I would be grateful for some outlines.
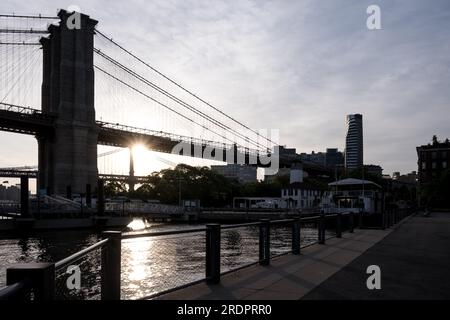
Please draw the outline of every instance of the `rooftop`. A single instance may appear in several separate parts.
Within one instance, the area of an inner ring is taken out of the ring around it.
[[[381,186],[371,181],[367,180],[358,179],[352,178],[346,178],[348,179],[344,179],[333,182],[328,184],[330,186],[346,186],[365,185],[371,185],[381,188]]]

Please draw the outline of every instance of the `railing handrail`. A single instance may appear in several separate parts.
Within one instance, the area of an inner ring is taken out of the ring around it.
[[[221,227],[222,230],[237,228],[244,227],[254,226],[258,226],[262,223],[260,222],[249,222],[251,223],[234,224],[222,226]]]
[[[184,234],[202,232],[206,231],[206,227],[202,227],[200,228],[196,228],[181,230],[171,230],[155,232],[135,233],[137,234],[129,233],[122,233],[122,239],[128,239],[146,237],[151,237],[171,235]],[[221,225],[221,230],[252,226],[259,226],[262,222],[251,222],[247,223],[227,225]],[[277,224],[290,223],[296,221],[296,219],[288,218],[290,219],[270,220],[269,223],[272,224]],[[320,219],[320,215],[316,216],[304,217],[300,217],[300,221],[312,221]],[[337,216],[337,214],[325,214],[325,218],[326,217],[332,218]],[[351,214],[350,212],[340,214],[343,216],[346,215]]]
[[[8,285],[2,288],[0,288],[0,300],[14,300],[19,299],[23,296],[25,291],[30,290],[31,290],[32,286],[32,281],[28,278],[10,285]]]
[[[101,247],[107,243],[109,239],[107,238],[106,238],[92,245],[73,254],[55,263],[55,268],[59,268],[70,263],[71,262],[87,254],[100,247]]]

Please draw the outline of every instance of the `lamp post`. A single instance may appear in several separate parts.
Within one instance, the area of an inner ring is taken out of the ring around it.
[[[337,201],[338,207],[338,213],[340,210],[340,202],[338,198],[338,177],[337,168],[340,167],[344,168],[344,165],[342,164],[336,164],[335,167],[335,193]]]

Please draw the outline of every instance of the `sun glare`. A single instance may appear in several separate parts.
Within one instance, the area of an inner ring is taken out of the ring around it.
[[[140,158],[146,155],[147,151],[148,151],[146,147],[144,145],[140,144],[137,144],[132,147],[132,150],[134,158]]]
[[[141,219],[133,219],[133,221],[126,226],[133,231],[135,231],[142,230],[146,228],[146,226],[145,222]]]

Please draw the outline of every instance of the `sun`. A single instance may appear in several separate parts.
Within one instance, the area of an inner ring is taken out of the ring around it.
[[[136,144],[132,146],[132,150],[133,156],[135,159],[141,158],[141,159],[146,156],[148,150],[144,145],[140,144]]]

